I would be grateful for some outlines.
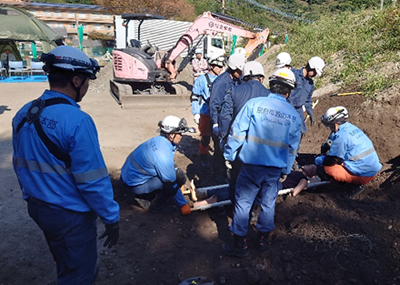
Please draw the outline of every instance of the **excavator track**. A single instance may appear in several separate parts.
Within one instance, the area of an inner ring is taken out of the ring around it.
[[[112,96],[121,107],[123,109],[130,109],[140,107],[150,107],[155,105],[160,106],[160,105],[167,106],[181,104],[190,104],[189,98],[191,90],[191,86],[185,82],[168,83],[152,86],[143,90],[139,90],[131,87],[131,85],[118,83],[110,79],[110,92]]]

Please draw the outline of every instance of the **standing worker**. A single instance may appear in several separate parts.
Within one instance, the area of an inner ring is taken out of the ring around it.
[[[232,87],[230,91],[225,95],[222,106],[221,112],[219,118],[219,130],[221,137],[221,149],[226,142],[231,126],[237,115],[242,108],[250,99],[258,97],[267,97],[271,92],[262,84],[265,77],[263,67],[260,62],[253,61],[245,63],[243,70],[243,81],[246,83]],[[234,201],[234,193],[236,182],[241,166],[241,162],[238,158],[231,164],[232,168],[227,170],[229,171],[229,196],[232,202]]]
[[[182,214],[186,215],[191,213],[190,208],[180,189],[186,182],[186,174],[180,169],[175,169],[174,162],[175,149],[182,139],[182,134],[190,130],[187,126],[187,122],[184,118],[180,119],[175,116],[166,116],[164,120],[159,122],[160,131],[160,135],[150,139],[138,146],[127,158],[121,170],[121,181],[128,186],[130,191],[134,194],[135,199],[153,200],[149,207],[149,212],[159,214],[169,214],[177,211],[176,207],[168,203],[169,198],[173,197],[174,201],[180,208]],[[138,200],[139,204],[144,205],[140,200]]]
[[[223,100],[227,91],[231,89],[232,87],[241,83],[240,78],[242,75],[242,71],[246,61],[246,57],[241,53],[235,53],[229,57],[227,70],[223,73],[213,82],[211,91],[210,102],[210,114],[212,122],[212,137],[214,145],[213,167],[214,175],[214,180],[219,183],[226,183],[226,169],[223,154],[220,147],[220,139],[221,139],[218,126],[218,119],[221,109]]]
[[[313,78],[316,76],[321,76],[325,65],[324,61],[319,57],[316,56],[311,58],[306,65],[300,69],[291,69],[295,75],[297,85],[290,95],[288,99],[289,103],[294,107],[300,116],[302,122],[301,135],[302,137],[307,131],[304,115],[304,111],[303,107],[304,105],[305,110],[310,117],[311,125],[312,126],[316,124],[316,121],[313,110],[312,105],[313,104],[312,97],[314,89],[314,83]],[[295,161],[295,169],[300,169],[299,165]]]
[[[328,109],[325,114],[321,117],[321,121],[325,126],[330,128],[331,132],[327,142],[321,146],[321,151],[322,155],[316,158],[316,164],[319,169],[319,175],[328,180],[353,184],[358,185],[364,185],[372,181],[380,170],[382,166],[379,161],[379,159],[372,142],[364,132],[347,121],[349,115],[347,109],[342,106],[336,106]]]
[[[57,284],[91,284],[95,281],[97,256],[96,233],[96,220],[98,215],[105,225],[105,231],[99,238],[107,237],[104,246],[112,247],[117,243],[119,236],[119,205],[114,201],[112,185],[100,150],[97,132],[93,121],[89,115],[81,111],[78,103],[84,98],[89,86],[89,80],[96,79],[96,72],[100,69],[96,61],[87,57],[83,52],[68,46],[59,46],[47,54],[43,54],[41,59],[45,64],[43,68],[48,74],[50,90],[46,90],[42,96],[22,107],[13,119],[13,159],[14,169],[23,193],[23,198],[28,202],[28,213],[42,230],[57,266]]]
[[[194,117],[194,121],[198,126],[201,138],[199,146],[199,150],[202,167],[209,167],[208,158],[209,146],[211,135],[211,125],[209,105],[210,95],[212,83],[221,72],[225,64],[225,57],[222,55],[213,55],[208,59],[209,71],[205,74],[200,76],[195,80],[192,92],[191,98],[192,112]]]
[[[228,256],[244,257],[248,255],[248,251],[246,239],[250,210],[256,198],[260,197],[261,212],[256,225],[259,234],[258,245],[260,250],[264,250],[269,233],[275,228],[274,223],[275,203],[278,192],[278,180],[284,181],[286,175],[290,173],[293,164],[300,139],[300,130],[301,124],[299,116],[292,106],[285,101],[295,86],[295,76],[288,68],[277,69],[270,78],[270,86],[271,94],[267,97],[260,97],[249,100],[238,114],[232,125],[231,131],[224,149],[224,155],[228,165],[235,160],[237,155],[243,163],[236,184],[235,195],[234,214],[230,229],[234,235],[234,245],[224,244],[221,251]]]
[[[193,74],[194,80],[200,76],[206,73],[208,68],[207,61],[202,57],[202,53],[201,49],[196,49],[195,53],[195,57],[192,61]]]

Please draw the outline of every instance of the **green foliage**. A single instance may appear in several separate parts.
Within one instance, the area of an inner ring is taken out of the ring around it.
[[[400,61],[400,32],[398,28],[400,24],[400,9],[387,8],[382,11],[378,10],[363,10],[356,13],[345,12],[334,17],[324,16],[318,21],[311,25],[302,25],[294,26],[287,49],[292,56],[294,66],[304,65],[310,57],[317,55],[324,59],[329,64],[326,73],[331,79],[333,83],[341,82],[345,85],[357,86],[369,96],[379,90],[390,87],[394,81],[393,76],[386,76],[378,75],[380,70],[384,70],[384,75],[388,63]]]

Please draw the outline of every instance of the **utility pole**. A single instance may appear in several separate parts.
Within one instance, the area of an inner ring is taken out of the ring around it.
[[[383,10],[383,4],[384,0],[381,0],[380,10]]]
[[[222,14],[225,14],[225,0],[222,0]]]
[[[392,0],[393,4],[394,9],[396,6],[397,0]]]

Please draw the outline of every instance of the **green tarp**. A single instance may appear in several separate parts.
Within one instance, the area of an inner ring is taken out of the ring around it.
[[[57,34],[44,22],[36,18],[31,14],[25,10],[14,7],[4,5],[0,5],[0,40],[27,41],[42,41],[44,52],[49,52],[52,48],[56,46],[56,41],[62,39],[62,36]]]

